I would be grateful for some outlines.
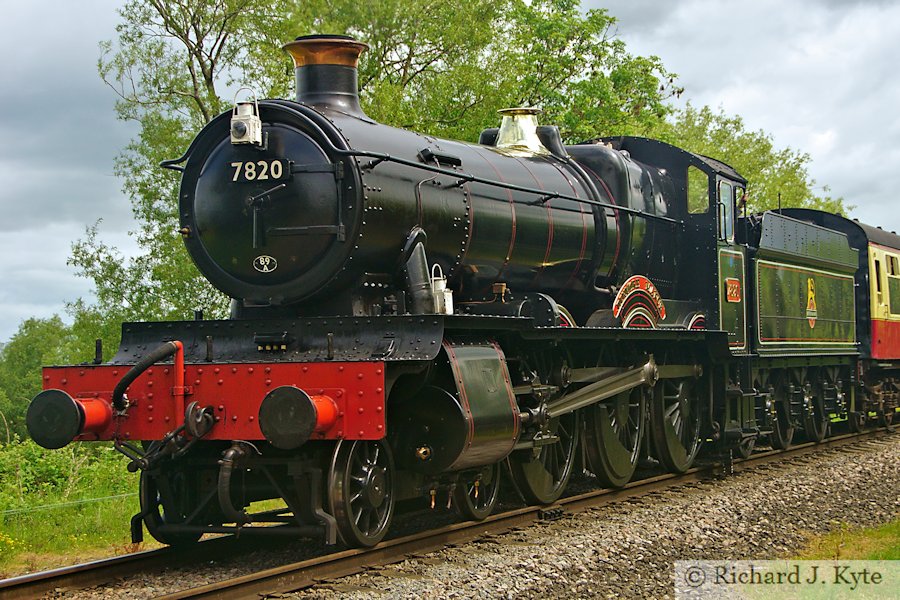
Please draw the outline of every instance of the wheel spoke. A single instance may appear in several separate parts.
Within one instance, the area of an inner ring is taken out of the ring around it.
[[[668,469],[675,472],[682,472],[688,469],[693,462],[700,445],[700,411],[699,406],[700,398],[696,390],[703,388],[692,377],[661,382],[653,400],[651,412],[651,431],[655,456]]]
[[[666,408],[665,413],[664,412],[666,418],[674,422],[675,416],[679,409],[679,405],[676,399],[676,401]]]

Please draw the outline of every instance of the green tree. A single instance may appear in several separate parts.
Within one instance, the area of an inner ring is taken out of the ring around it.
[[[10,419],[12,416],[12,407],[6,394],[2,387],[0,387],[0,446],[3,443],[11,443],[14,430],[10,425]],[[10,416],[6,417],[8,413]]]
[[[581,12],[578,0],[473,0],[463,9],[451,3],[425,3],[403,0],[363,3],[353,0],[184,0],[180,2],[129,0],[121,10],[116,42],[103,42],[98,72],[118,96],[117,116],[140,124],[139,135],[120,155],[115,165],[139,225],[136,236],[143,253],[130,260],[102,241],[97,223],[74,245],[70,263],[95,283],[97,304],[76,303],[70,308],[78,323],[102,325],[106,344],[118,342],[118,331],[114,324],[121,320],[186,318],[199,307],[212,317],[224,315],[227,301],[200,276],[185,251],[177,232],[177,174],[157,167],[160,161],[182,155],[199,128],[231,105],[235,91],[245,84],[265,96],[288,96],[293,79],[290,60],[279,47],[299,33],[345,33],[371,45],[360,67],[363,106],[371,116],[382,122],[441,136],[475,140],[482,128],[498,123],[497,109],[525,104],[543,106],[547,122],[560,123],[565,139],[576,141],[611,131],[645,132],[669,113],[667,98],[678,91],[657,57],[632,57],[610,31],[615,20],[602,10]]]
[[[360,64],[363,109],[380,122],[453,139],[476,140],[481,130],[498,122],[496,110],[513,106],[538,106],[544,110],[543,121],[560,125],[563,137],[573,143],[610,131],[647,132],[671,111],[666,100],[681,91],[657,57],[635,57],[627,52],[624,42],[613,35],[615,19],[604,10],[582,11],[578,0],[476,0],[466,5],[465,11],[450,3],[418,3],[407,0],[387,0],[374,4],[343,0],[314,0],[294,4],[295,11],[289,22],[310,24],[309,33],[348,33],[371,45]]]
[[[78,354],[75,350],[76,342],[71,330],[57,315],[46,319],[31,318],[23,322],[17,331],[0,352],[0,411],[5,417],[0,419],[0,439],[6,440],[6,426],[13,433],[25,438],[25,415],[29,401],[42,390],[42,365],[67,364],[78,360]]]
[[[708,107],[696,108],[689,104],[686,108],[679,111],[655,133],[659,138],[690,151],[720,160],[730,165],[748,180],[748,212],[754,212],[777,208],[780,200],[781,206],[811,208],[844,215],[855,207],[844,205],[843,199],[829,196],[827,187],[819,188],[816,181],[809,176],[808,168],[811,160],[809,155],[789,148],[777,148],[771,135],[761,130],[748,131],[741,117],[727,115],[721,111],[716,112]],[[815,194],[817,189],[823,190],[826,195]]]
[[[234,69],[246,59],[248,44],[241,40],[256,39],[265,32],[265,24],[284,4],[279,2],[247,0],[189,0],[177,3],[131,0],[120,10],[117,45],[104,41],[98,67],[101,76],[118,95],[116,110],[120,119],[139,122],[140,133],[117,158],[114,172],[122,178],[140,229],[135,234],[144,253],[126,262],[117,249],[100,241],[97,224],[88,229],[86,237],[75,244],[70,263],[94,282],[99,302],[91,308],[107,316],[107,320],[147,318],[171,319],[188,317],[198,307],[213,315],[222,315],[227,302],[198,273],[183,250],[177,232],[177,174],[159,168],[159,162],[182,155],[196,131],[228,106],[217,88],[235,83]],[[77,318],[87,308],[84,304],[73,307]]]

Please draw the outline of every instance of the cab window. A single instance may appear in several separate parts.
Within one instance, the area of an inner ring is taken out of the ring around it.
[[[709,179],[707,175],[698,168],[692,166],[688,168],[688,187],[687,191],[688,205],[688,212],[691,214],[706,214],[709,210]]]
[[[719,228],[720,239],[729,241],[733,241],[734,235],[734,188],[730,183],[720,180],[718,190],[718,206]]]

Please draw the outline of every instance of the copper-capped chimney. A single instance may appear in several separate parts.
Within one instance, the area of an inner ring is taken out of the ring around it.
[[[294,58],[296,79],[297,101],[305,104],[327,108],[358,116],[365,116],[360,106],[358,91],[358,73],[357,68],[359,55],[370,46],[349,36],[335,35],[309,35],[300,37],[282,47]]]

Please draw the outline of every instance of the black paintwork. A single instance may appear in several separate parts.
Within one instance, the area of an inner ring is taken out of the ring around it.
[[[698,253],[686,250],[690,239],[704,239],[713,219],[707,215],[698,225],[686,218],[685,180],[687,164],[742,180],[724,165],[659,142],[634,138],[616,138],[617,150],[601,143],[562,147],[555,128],[540,128],[554,155],[516,156],[492,147],[432,138],[378,124],[339,105],[311,107],[290,101],[264,101],[259,103],[266,141],[265,148],[231,145],[228,133],[229,112],[212,121],[189,148],[182,184],[180,210],[187,248],[201,271],[215,286],[239,301],[235,316],[251,317],[275,314],[294,316],[402,314],[404,286],[402,250],[410,230],[419,226],[427,235],[426,257],[446,273],[457,302],[489,300],[492,283],[503,282],[518,292],[538,291],[551,294],[584,323],[597,308],[609,308],[618,285],[635,273],[650,277],[664,297],[679,301],[699,301],[697,284],[677,282],[671,275],[694,266]],[[234,181],[235,162],[291,160],[291,178],[285,181]]]

